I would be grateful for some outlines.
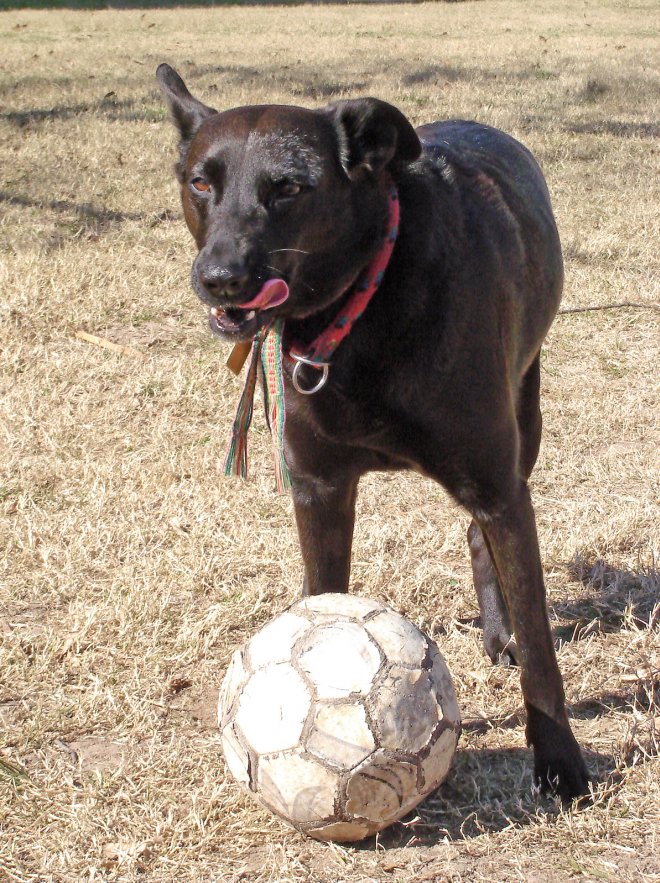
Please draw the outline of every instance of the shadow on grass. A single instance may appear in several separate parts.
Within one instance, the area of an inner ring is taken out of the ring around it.
[[[99,114],[113,121],[153,122],[166,119],[166,113],[164,107],[155,108],[149,105],[130,99],[118,100],[113,93],[109,93],[104,98],[96,102],[67,105],[61,105],[50,108],[39,108],[17,111],[12,110],[0,112],[0,121],[5,121],[19,128],[24,128],[34,124],[70,119],[85,114]]]
[[[444,85],[448,83],[485,81],[489,82],[512,83],[523,81],[543,79],[556,79],[560,74],[541,67],[536,64],[515,70],[491,69],[474,65],[470,66],[454,66],[447,64],[425,66],[415,71],[401,70],[401,84],[408,86],[416,86],[422,84]]]
[[[466,841],[487,833],[496,833],[512,827],[520,828],[537,821],[541,817],[556,816],[559,811],[559,801],[552,796],[540,795],[532,785],[532,751],[520,748],[458,750],[446,781],[405,819],[379,834],[378,845],[390,850],[406,846],[428,847],[447,840]],[[620,776],[615,758],[611,755],[585,751],[585,758],[591,774],[597,783],[605,782],[613,786]],[[374,849],[374,838],[356,848]]]
[[[67,200],[58,200],[42,201],[0,190],[0,205],[4,203],[25,208],[34,208],[44,211],[50,210],[65,216],[63,221],[58,221],[58,226],[62,226],[53,236],[41,242],[42,247],[49,251],[55,251],[76,239],[82,234],[94,240],[127,221],[147,222],[151,228],[170,221],[179,221],[181,216],[166,209],[158,213],[116,211],[87,203],[77,203]],[[70,218],[67,224],[67,214]]]
[[[390,848],[400,846],[431,846],[448,838],[452,840],[467,840],[487,832],[495,833],[512,826],[519,829],[544,817],[556,815],[561,807],[557,798],[538,794],[532,786],[532,751],[527,749],[508,748],[504,749],[471,749],[458,751],[448,778],[436,792],[428,797],[410,818],[379,837],[379,844]],[[578,811],[606,800],[624,784],[627,770],[660,757],[660,735],[654,725],[658,707],[657,701],[646,720],[631,717],[631,726],[613,754],[600,752],[583,747],[582,751],[594,789],[593,797],[586,797],[571,806]],[[590,717],[591,700],[575,704],[570,710],[570,717]],[[627,709],[629,700],[639,707],[634,698],[629,696],[607,695],[596,700],[600,709],[605,701],[612,700],[612,709],[623,699]]]
[[[623,140],[632,139],[657,139],[660,135],[660,125],[656,122],[634,122],[611,119],[600,119],[581,122],[577,121],[558,121],[556,116],[543,114],[526,114],[523,118],[523,124],[528,130],[549,131],[559,130],[572,135],[609,135]]]
[[[99,224],[103,226],[114,223],[121,223],[128,220],[145,220],[148,216],[144,213],[116,211],[83,203],[79,204],[66,200],[39,201],[22,196],[11,194],[5,191],[0,191],[0,202],[31,208],[50,209],[55,211],[76,214],[79,218],[92,221],[96,227]]]
[[[599,559],[589,560],[578,554],[567,566],[571,578],[590,590],[589,594],[572,600],[555,604],[550,607],[551,620],[560,621],[552,627],[557,644],[579,641],[593,634],[615,633],[625,628],[644,629],[654,629],[660,625],[660,572],[652,568],[629,570],[614,567]],[[482,629],[481,616],[459,620],[460,624]],[[441,626],[438,633],[443,631]]]
[[[361,67],[358,75],[342,77],[342,73],[332,79],[313,66],[297,65],[279,65],[256,67],[249,65],[198,64],[189,60],[177,62],[178,67],[195,92],[196,80],[213,78],[214,83],[205,83],[200,97],[209,104],[223,110],[226,101],[215,99],[246,85],[268,88],[269,83],[289,93],[293,99],[300,98],[321,103],[369,91],[372,83],[383,73],[378,66],[371,68]],[[104,96],[101,100],[53,107],[24,110],[6,110],[0,114],[0,119],[20,127],[56,120],[65,120],[84,114],[98,114],[110,120],[127,121],[161,121],[168,116],[155,88],[143,99],[120,99],[113,91]],[[409,67],[402,64],[392,69],[392,75],[397,77],[403,86],[414,88],[422,84],[436,85],[441,88],[448,83],[485,81],[504,82],[538,78],[534,68],[517,71],[498,71],[472,66],[433,65],[410,71]],[[29,83],[25,78],[21,83],[26,87]],[[529,117],[527,122],[534,122],[535,117]],[[419,101],[428,100],[418,96]]]
[[[532,781],[533,758],[531,749],[505,748],[458,750],[447,781],[404,820],[381,834],[378,840],[379,846],[391,849],[404,846],[431,846],[446,840],[465,841],[486,833],[496,833],[511,827],[520,828],[558,814],[561,805],[556,797],[539,794]],[[627,769],[660,756],[660,737],[654,723],[658,708],[658,696],[646,690],[642,699],[639,691],[606,694],[576,703],[569,708],[569,717],[585,719],[605,715],[614,710],[630,713],[631,727],[613,755],[582,747],[582,751],[594,789],[594,799],[587,797],[573,805],[574,811],[587,808],[622,787]],[[500,720],[463,721],[463,730],[474,733],[490,728],[523,726],[522,710]],[[645,720],[632,716],[633,710],[639,711],[645,708],[650,713]]]
[[[635,711],[647,712],[657,708],[658,703],[653,682],[647,687],[643,681],[636,686],[624,691],[606,691],[597,696],[589,697],[567,706],[568,718],[575,720],[593,720],[607,716],[615,711],[631,714]],[[509,730],[525,726],[525,714],[522,706],[513,712],[497,717],[467,719],[463,721],[462,727],[465,732],[481,735],[493,730]]]
[[[391,848],[406,846],[431,846],[447,838],[454,840],[466,840],[487,832],[498,832],[510,826],[521,827],[538,819],[539,814],[557,814],[559,805],[552,797],[538,797],[532,790],[532,751],[527,749],[508,748],[458,751],[448,780],[418,808],[417,817],[399,824],[379,838],[379,845]],[[623,629],[647,629],[656,627],[659,618],[660,576],[654,569],[628,570],[611,566],[605,562],[576,556],[568,567],[572,578],[591,590],[588,596],[553,606],[552,613],[571,623],[554,630],[560,640],[577,640],[595,631],[614,632]],[[610,794],[623,782],[623,770],[640,759],[658,756],[659,740],[653,723],[660,707],[660,680],[642,678],[619,691],[604,691],[568,706],[568,717],[573,720],[597,720],[615,713],[628,715],[632,728],[622,744],[619,756],[582,749],[595,786]],[[494,730],[509,730],[525,727],[525,716],[523,707],[498,717],[464,719],[462,728],[467,735],[479,736]],[[464,624],[479,625],[479,620],[466,620]]]
[[[266,79],[271,79],[289,90],[292,96],[308,98],[314,100],[327,100],[365,89],[375,72],[369,73],[363,78],[344,81],[327,81],[322,73],[311,67],[298,67],[293,75],[288,66],[276,66],[269,69],[235,65],[200,65],[187,63],[180,66],[186,77],[193,82],[197,78],[212,76],[219,78],[219,82],[206,88],[204,95],[206,100],[213,106],[213,94],[226,88],[230,90],[238,86],[261,83]]]
[[[551,613],[563,622],[554,629],[555,636],[561,641],[576,641],[595,633],[612,633],[625,628],[655,628],[660,621],[660,572],[652,568],[628,570],[615,567],[599,559],[590,560],[577,554],[567,567],[572,579],[591,590],[588,595],[571,601],[555,604],[551,609]]]
[[[217,104],[220,111],[226,105],[224,94],[246,85],[259,83],[269,78],[288,90],[292,97],[324,102],[362,90],[368,85],[366,80],[353,80],[348,82],[328,81],[324,76],[313,70],[306,71],[297,76],[292,76],[284,70],[275,69],[270,72],[247,66],[236,66],[230,67],[186,64],[180,66],[187,79],[194,83],[195,79],[210,75],[218,78],[218,82],[205,89],[203,98],[211,106]],[[154,90],[144,100],[120,99],[112,92],[99,101],[25,110],[5,110],[0,113],[0,120],[21,129],[55,121],[64,121],[84,115],[96,115],[110,121],[133,122],[158,122],[167,119],[167,113],[158,93]]]
[[[42,201],[29,199],[25,197],[13,195],[0,190],[0,202],[4,202],[25,207],[44,208],[62,212],[71,212],[82,218],[86,218],[103,224],[124,222],[128,220],[135,221],[151,220],[152,226],[162,223],[172,221],[179,221],[181,217],[178,213],[165,210],[159,213],[129,212],[116,211],[83,203],[79,204],[65,200]]]
[[[477,79],[488,80],[506,79],[505,75],[479,67],[464,67],[446,65],[431,65],[402,75],[401,79],[403,84],[407,86],[413,86],[428,83],[451,83],[465,81],[470,82]]]
[[[646,138],[655,139],[660,137],[660,124],[649,122],[625,122],[614,120],[598,120],[592,122],[564,124],[562,130],[575,134],[606,134],[621,138]]]

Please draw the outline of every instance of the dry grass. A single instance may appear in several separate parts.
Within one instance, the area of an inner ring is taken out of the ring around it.
[[[222,480],[218,469],[240,383],[222,368],[226,354],[210,335],[187,281],[192,248],[181,221],[173,177],[174,138],[157,95],[152,74],[161,59],[179,66],[194,90],[219,107],[255,101],[319,104],[341,94],[376,94],[397,104],[417,123],[457,115],[501,126],[524,140],[541,159],[551,187],[567,255],[566,307],[658,301],[658,80],[654,1],[538,4],[485,0],[475,4],[98,12],[5,12],[0,15],[1,262],[0,551],[0,879],[28,883],[95,881],[441,881],[659,880],[658,669],[658,313],[651,309],[616,309],[559,316],[544,351],[545,441],[533,484],[551,608],[574,726],[597,780],[593,804],[567,812],[532,793],[516,672],[489,666],[482,652],[464,537],[467,521],[436,486],[413,476],[370,476],[361,489],[353,578],[356,591],[387,600],[437,637],[454,673],[467,727],[448,783],[406,823],[358,849],[310,843],[251,805],[225,776],[214,719],[216,691],[232,649],[298,595],[301,571],[289,500],[273,494],[269,444],[262,421],[254,428],[252,478],[242,485]],[[116,354],[74,336],[79,329],[130,348]]]

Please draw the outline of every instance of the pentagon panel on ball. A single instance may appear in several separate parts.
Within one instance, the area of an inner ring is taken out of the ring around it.
[[[309,836],[322,840],[355,841],[374,834],[409,812],[444,780],[450,767],[460,730],[460,715],[449,670],[435,643],[402,615],[374,600],[339,594],[329,594],[300,600],[265,626],[234,654],[220,690],[219,721],[226,764],[233,777],[263,805]]]

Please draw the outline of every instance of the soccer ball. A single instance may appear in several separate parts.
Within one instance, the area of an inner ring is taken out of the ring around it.
[[[375,833],[410,811],[447,777],[460,730],[460,715],[450,675],[436,644],[403,616],[375,600],[342,594],[327,594],[300,600],[261,629],[251,640],[234,654],[220,691],[218,716],[226,765],[233,776],[262,804],[301,831],[319,840],[356,841]]]

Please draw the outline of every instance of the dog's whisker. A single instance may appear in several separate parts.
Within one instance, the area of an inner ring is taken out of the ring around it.
[[[270,250],[269,254],[273,254],[283,252],[294,252],[302,254],[309,255],[311,252],[300,249],[292,248],[282,248],[278,249]]]
[[[300,284],[301,284],[313,293],[315,293],[315,289],[303,280],[300,280]],[[279,269],[271,265],[264,265],[265,269],[271,270],[278,273],[280,272]]]

